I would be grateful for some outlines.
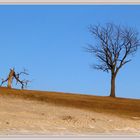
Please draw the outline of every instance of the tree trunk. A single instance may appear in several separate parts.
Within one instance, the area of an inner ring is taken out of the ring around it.
[[[12,77],[11,76],[9,80],[8,78],[8,83],[7,87],[10,88],[11,88],[12,81]]]
[[[116,76],[114,75],[112,75],[111,78],[111,88],[110,95],[111,97],[115,97],[115,80]]]
[[[14,70],[11,70],[8,77],[8,83],[7,87],[10,88],[11,88],[13,78],[14,74]]]

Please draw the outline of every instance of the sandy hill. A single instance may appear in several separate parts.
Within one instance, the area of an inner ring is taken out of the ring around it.
[[[131,134],[140,135],[140,99],[131,99],[117,98],[94,96],[90,95],[76,94],[53,92],[40,91],[24,90],[10,89],[2,87],[0,89],[0,134],[30,134],[63,135],[82,135],[105,134]]]

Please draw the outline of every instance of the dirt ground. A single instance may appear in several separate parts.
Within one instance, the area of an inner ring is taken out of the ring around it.
[[[99,110],[99,108],[93,110],[80,107],[69,106],[59,105],[57,103],[46,102],[39,100],[33,100],[26,98],[19,98],[16,96],[11,96],[7,95],[3,96],[4,91],[2,91],[0,97],[0,134],[3,135],[40,135],[81,135],[79,136],[88,135],[140,135],[140,118],[137,113],[130,113],[130,115],[124,116],[120,114],[120,116],[117,114],[105,111]]]

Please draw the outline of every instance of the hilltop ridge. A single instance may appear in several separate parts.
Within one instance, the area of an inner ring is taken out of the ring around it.
[[[19,98],[23,98],[29,100],[34,100],[41,101],[58,105],[59,106],[68,106],[76,108],[85,109],[93,111],[105,112],[112,113],[117,115],[128,116],[139,116],[140,118],[140,99],[136,99],[118,98],[114,98],[106,96],[99,96],[82,94],[78,94],[59,92],[46,91],[28,90],[11,89],[4,87],[0,87],[0,94],[3,96],[9,96]]]
[[[49,135],[93,135],[100,134],[115,135],[115,134],[140,135],[140,100],[132,99],[115,98],[98,96],[66,93],[58,92],[40,91],[28,90],[10,89],[2,87],[0,89],[0,135],[8,134],[8,135],[12,134],[17,135],[23,134],[38,135],[42,134]]]

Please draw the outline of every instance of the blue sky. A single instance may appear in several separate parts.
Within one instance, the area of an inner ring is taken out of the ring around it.
[[[6,78],[10,68],[15,67],[16,71],[20,71],[24,68],[28,69],[30,76],[26,78],[32,80],[32,83],[30,83],[28,89],[66,92],[99,95],[108,96],[110,91],[110,74],[92,69],[90,68],[90,64],[96,63],[96,59],[91,55],[85,52],[83,48],[87,46],[88,43],[93,43],[93,39],[88,30],[89,24],[104,24],[110,22],[137,28],[140,33],[140,5],[70,5],[0,5],[0,57],[1,61],[0,66],[0,78]],[[120,97],[136,98],[140,98],[140,76],[139,72],[140,68],[140,49],[131,62],[121,69],[116,80],[116,95]]]

